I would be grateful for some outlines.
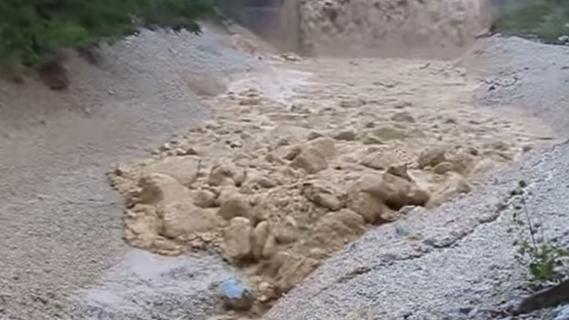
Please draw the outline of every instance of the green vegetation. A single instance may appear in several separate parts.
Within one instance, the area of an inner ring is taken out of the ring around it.
[[[495,24],[495,31],[504,33],[510,35],[517,35],[527,37],[533,37],[549,43],[559,43],[559,37],[569,35],[569,1],[565,0],[533,0],[529,1],[519,1],[503,7]]]
[[[35,67],[54,60],[60,48],[82,48],[98,44],[102,41],[112,41],[136,32],[140,27],[157,28],[187,29],[194,32],[199,32],[199,27],[194,20],[216,13],[210,0],[1,0],[0,5],[0,61],[4,64]]]
[[[517,229],[521,240],[519,244],[518,259],[522,263],[527,264],[532,281],[540,283],[547,282],[559,282],[566,276],[565,272],[565,265],[569,256],[569,252],[565,249],[547,240],[541,229],[541,223],[535,223],[526,202],[526,190],[527,184],[524,180],[520,180],[518,188],[512,191],[512,196],[516,197],[517,202],[514,206],[513,222]],[[535,236],[541,231],[540,237]]]

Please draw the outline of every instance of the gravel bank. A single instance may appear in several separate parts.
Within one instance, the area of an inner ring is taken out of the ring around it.
[[[323,319],[497,319],[506,317],[496,312],[500,306],[516,301],[526,294],[526,269],[514,259],[516,234],[507,233],[512,224],[512,212],[509,208],[501,210],[499,206],[522,178],[530,183],[528,206],[542,222],[544,233],[551,241],[567,242],[569,238],[567,186],[569,159],[569,147],[564,143],[549,150],[537,151],[520,165],[495,176],[486,186],[463,198],[447,204],[430,214],[416,209],[403,220],[396,223],[379,227],[348,247],[318,270],[303,284],[278,303],[265,317],[270,320]],[[496,106],[504,105],[524,107],[547,120],[563,134],[563,125],[569,120],[566,101],[567,91],[561,89],[569,77],[563,66],[569,63],[568,49],[541,45],[517,39],[492,38],[486,41],[466,62],[483,76],[485,83],[499,83],[494,88],[483,93],[483,101]],[[538,312],[522,319],[554,319],[557,309]]]
[[[569,102],[569,91],[566,87],[569,83],[569,47],[542,44],[515,37],[510,38],[494,37],[480,42],[464,60],[464,64],[479,75],[483,84],[479,93],[480,99],[484,104],[498,106],[509,106],[520,107],[550,123],[564,137],[569,135],[569,116],[567,116],[567,106]]]
[[[148,146],[155,146],[167,140],[170,134],[177,133],[208,117],[208,112],[189,89],[216,90],[232,75],[252,68],[256,65],[252,58],[224,46],[228,38],[208,29],[202,37],[185,33],[175,34],[146,32],[102,50],[97,67],[72,57],[68,63],[73,75],[71,88],[66,92],[53,92],[34,80],[28,80],[25,86],[4,82],[0,84],[0,168],[2,178],[0,185],[0,319],[66,319],[71,317],[67,302],[77,291],[97,282],[107,270],[124,259],[124,255],[131,250],[122,241],[122,202],[106,181],[105,174],[115,163],[144,155]]]

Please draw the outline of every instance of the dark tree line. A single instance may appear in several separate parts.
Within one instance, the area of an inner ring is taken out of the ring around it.
[[[4,63],[36,67],[51,61],[55,58],[60,48],[83,48],[97,44],[103,41],[112,41],[136,32],[139,28],[144,27],[153,29],[158,28],[187,29],[194,32],[200,32],[196,19],[215,14],[215,10],[210,0],[0,0],[0,61]]]

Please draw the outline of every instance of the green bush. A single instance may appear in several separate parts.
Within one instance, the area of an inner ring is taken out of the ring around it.
[[[517,2],[502,8],[495,25],[496,31],[511,35],[516,35],[530,37],[535,37],[549,43],[557,43],[560,36],[569,35],[569,1],[565,0],[531,0],[533,1]]]
[[[199,27],[194,20],[198,18],[213,14],[214,10],[210,0],[0,0],[0,61],[4,63],[36,66],[52,60],[60,48],[79,48],[96,44],[101,41],[114,40],[133,33],[140,27],[157,28],[187,29],[198,33]]]

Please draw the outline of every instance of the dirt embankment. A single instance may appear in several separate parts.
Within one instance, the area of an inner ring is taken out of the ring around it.
[[[379,1],[355,0],[351,1],[333,0],[317,0],[313,1],[303,1],[299,3],[301,49],[306,53],[311,55],[409,57],[443,58],[456,57],[469,48],[480,34],[488,30],[490,23],[490,15],[489,4],[484,0],[452,0],[432,1],[410,0],[385,0]]]

